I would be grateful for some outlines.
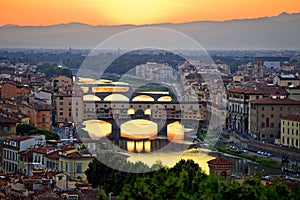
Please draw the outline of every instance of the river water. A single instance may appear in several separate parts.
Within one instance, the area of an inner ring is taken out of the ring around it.
[[[260,171],[262,175],[280,175],[281,171],[280,169],[276,169],[265,167],[257,163],[237,157],[225,154],[204,149],[200,150],[188,150],[184,152],[155,153],[145,154],[131,154],[128,158],[129,161],[134,162],[140,161],[150,166],[158,162],[162,163],[164,166],[171,167],[175,165],[179,160],[184,159],[184,160],[191,159],[195,162],[201,167],[204,172],[209,173],[209,169],[208,166],[207,161],[214,159],[218,157],[222,157],[234,163],[232,170],[232,175],[239,176],[252,175]]]

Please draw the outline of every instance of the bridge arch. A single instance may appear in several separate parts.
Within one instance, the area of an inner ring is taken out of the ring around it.
[[[101,98],[95,95],[89,94],[83,96],[83,101],[91,101],[93,102],[97,101],[101,101]]]
[[[84,121],[83,124],[86,127],[82,129],[86,131],[87,131],[89,136],[93,139],[99,139],[107,136],[111,134],[112,132],[112,124],[108,122],[101,120],[86,120],[88,121]]]
[[[149,101],[153,102],[154,100],[154,98],[148,95],[137,95],[139,96],[135,96],[132,100],[133,101]]]
[[[111,94],[107,96],[106,96],[103,101],[124,101],[128,102],[129,100],[129,98],[122,94]]]
[[[172,101],[172,97],[168,96],[162,96],[158,98],[157,101],[160,102],[171,102]]]

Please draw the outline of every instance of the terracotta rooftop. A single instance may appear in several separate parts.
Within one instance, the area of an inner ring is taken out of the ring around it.
[[[75,152],[65,155],[60,154],[59,156],[67,158],[92,158],[92,155],[88,156],[84,156],[82,155],[78,152]]]
[[[209,165],[233,165],[233,163],[223,158],[219,157],[219,158],[214,159],[207,162]]]
[[[247,94],[251,95],[251,94],[255,95],[256,94],[273,95],[278,94],[282,95],[286,95],[290,94],[282,87],[274,86],[269,86],[262,84],[258,84],[258,83],[252,86],[240,88],[232,88],[227,90],[228,92],[226,93],[236,93]]]
[[[279,98],[265,97],[267,98],[258,99],[250,101],[250,103],[255,104],[259,104],[266,105],[264,104],[277,105],[300,105],[300,101],[292,100],[293,99],[283,98],[284,99]]]
[[[300,115],[289,115],[284,118],[285,119],[295,121],[296,121],[300,122]]]
[[[0,124],[15,124],[21,122],[18,120],[13,118],[1,116],[0,114]]]
[[[21,136],[19,137],[11,138],[8,140],[18,142],[23,141],[34,138],[30,136]]]
[[[58,154],[59,151],[57,150],[58,151],[54,151],[45,155],[45,157],[52,159],[57,159],[59,157]]]

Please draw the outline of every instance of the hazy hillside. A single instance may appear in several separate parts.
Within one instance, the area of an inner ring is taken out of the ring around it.
[[[168,28],[176,30],[188,35],[197,41],[207,49],[300,49],[300,41],[299,37],[300,29],[300,13],[292,14],[283,13],[277,16],[254,19],[234,20],[222,22],[204,21],[194,22],[179,24],[161,24],[137,26],[132,25],[112,26],[94,26],[78,23],[62,24],[50,26],[20,26],[8,25],[0,27],[0,48],[12,47],[15,48],[66,48],[70,47],[75,48],[93,48],[102,41],[115,34],[123,31],[140,27],[147,27],[151,26]]]

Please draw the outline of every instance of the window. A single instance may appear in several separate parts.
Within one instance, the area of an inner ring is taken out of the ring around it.
[[[8,126],[3,126],[3,133],[6,134],[7,134],[9,130]]]
[[[284,108],[280,107],[280,111],[283,111],[283,109]]]
[[[61,112],[58,114],[62,116],[63,114],[63,112]]]
[[[78,200],[78,195],[68,195],[68,198],[66,199],[71,200]]]
[[[271,128],[274,128],[274,124],[273,121],[270,125]]]
[[[68,172],[68,163],[66,161],[65,166],[65,171]]]
[[[63,97],[61,96],[58,98],[61,100],[63,100]]]
[[[263,123],[265,122],[261,123],[261,127],[264,128],[265,127],[265,123]]]
[[[264,118],[264,114],[262,114],[261,117]]]
[[[271,107],[272,112],[274,109],[274,107]]]
[[[43,117],[42,120],[43,123],[47,122],[46,121],[45,117]]]
[[[266,119],[266,127],[269,127],[269,121],[270,121],[268,117]]]
[[[271,118],[275,117],[273,116],[275,115],[271,114]]]
[[[77,163],[76,166],[76,173],[82,173],[82,163]]]

